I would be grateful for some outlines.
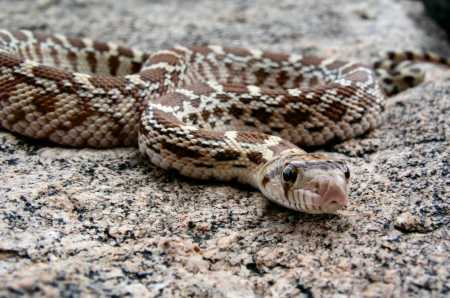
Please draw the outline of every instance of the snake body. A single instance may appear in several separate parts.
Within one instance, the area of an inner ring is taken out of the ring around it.
[[[423,73],[412,67],[398,68],[406,61],[426,61],[450,65],[449,60],[430,53],[392,53],[372,66],[340,60],[239,48],[226,48],[217,46],[197,47],[179,47],[150,53],[89,39],[40,34],[27,31],[12,31],[1,30],[0,35],[0,126],[13,132],[36,139],[46,139],[66,146],[103,148],[138,145],[141,152],[149,157],[152,163],[165,169],[175,169],[183,175],[200,179],[236,180],[256,187],[269,199],[289,208],[310,213],[332,213],[348,204],[347,191],[349,179],[349,170],[345,163],[321,154],[307,153],[299,147],[319,146],[360,136],[380,124],[386,94],[392,94],[416,85],[423,80]]]

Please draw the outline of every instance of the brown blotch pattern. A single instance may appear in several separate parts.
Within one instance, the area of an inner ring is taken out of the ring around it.
[[[183,102],[190,101],[191,101],[190,98],[181,93],[175,92],[174,93],[170,93],[159,98],[159,99],[156,100],[163,105],[171,107],[177,107],[177,106],[181,107],[183,106]]]
[[[234,117],[234,118],[239,119],[244,113],[244,109],[237,106],[238,105],[232,104],[228,110],[228,113]]]
[[[305,65],[316,65],[320,64],[323,60],[324,59],[314,56],[305,56],[304,58],[303,56],[302,63]]]
[[[190,85],[185,88],[191,90],[197,95],[208,95],[214,92],[215,90],[205,83],[195,83],[197,84]]]
[[[0,52],[0,66],[8,67],[9,68],[13,68],[19,66],[23,61],[23,60],[14,55],[8,53]]]
[[[177,156],[179,157],[198,158],[202,157],[203,155],[197,150],[190,149],[190,148],[167,142],[168,141],[163,140],[161,145],[162,149],[164,149],[171,152]]]
[[[161,125],[166,128],[179,128],[183,123],[177,119],[174,115],[170,114],[169,114],[158,109],[153,108],[153,116],[156,121]]]
[[[73,75],[72,73],[59,68],[52,67],[43,65],[39,65],[39,66],[33,68],[33,72],[34,76],[43,78],[58,82],[65,81],[63,80],[72,81],[73,79]]]
[[[176,56],[171,54],[160,53],[162,54],[156,54],[151,56],[149,59],[148,63],[151,64],[155,64],[163,62],[167,63],[170,65],[176,65],[181,63],[180,59]]]
[[[224,49],[225,51],[226,52],[234,55],[243,57],[250,56],[251,54],[247,49],[239,48],[235,48],[229,47],[231,48],[226,48]]]
[[[213,157],[215,160],[220,161],[227,161],[238,160],[240,156],[240,153],[241,152],[228,149],[222,151],[220,151],[216,153]]]
[[[109,72],[112,76],[116,76],[120,65],[120,61],[117,56],[111,56],[108,58],[108,62]]]
[[[140,77],[143,81],[154,82],[159,81],[157,82],[162,82],[164,79],[166,71],[163,69],[157,68],[159,69],[147,69],[140,72]]]
[[[85,44],[84,43],[81,39],[77,38],[67,38],[67,39],[71,45],[72,46],[79,49],[85,48]]]
[[[289,54],[272,52],[266,52],[263,54],[263,58],[266,58],[271,60],[277,63],[283,62],[288,60],[290,55]]]
[[[238,142],[256,144],[262,143],[267,140],[271,136],[262,133],[254,132],[240,131],[237,133],[236,140]]]
[[[247,156],[250,161],[258,165],[265,162],[267,161],[264,158],[262,153],[260,152],[250,152],[246,154],[248,155]]]
[[[295,127],[302,123],[309,121],[311,115],[309,111],[301,109],[297,109],[295,110],[289,109],[283,113],[283,117],[285,121]]]
[[[126,84],[126,82],[122,79],[117,77],[107,76],[102,76],[98,75],[96,76],[91,76],[89,80],[93,86],[97,88],[101,88],[105,90],[116,89],[120,90],[121,92],[125,92]]]
[[[270,119],[273,114],[272,112],[268,112],[266,108],[262,107],[255,110],[252,110],[251,116],[257,119],[261,122],[264,123],[266,123],[271,120]]]
[[[94,41],[93,44],[93,48],[97,51],[101,53],[106,52],[107,52],[111,49],[110,48],[106,43],[97,41]]]

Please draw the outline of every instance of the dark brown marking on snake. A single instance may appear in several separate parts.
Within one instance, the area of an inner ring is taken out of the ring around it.
[[[19,108],[11,112],[12,115],[14,116],[13,119],[8,119],[8,123],[12,124],[17,122],[23,119],[25,119],[27,112],[26,113],[23,109]]]
[[[262,186],[265,187],[270,180],[270,177],[268,175],[267,173],[266,176],[265,174],[262,180]]]
[[[209,111],[205,110],[201,112],[201,115],[204,121],[207,122],[211,114]]]
[[[178,85],[180,78],[180,72],[178,71],[174,71],[170,73],[170,80],[174,85]]]
[[[75,52],[69,51],[68,53],[67,51],[66,57],[70,64],[73,70],[77,72],[78,70],[78,58],[76,53]]]
[[[233,164],[232,167],[237,168],[244,169],[242,168],[247,168],[247,166],[243,164]]]
[[[162,83],[164,80],[166,71],[163,69],[157,68],[159,69],[146,69],[139,73],[140,77],[143,81],[154,82],[158,82]]]
[[[390,60],[395,61],[397,57],[397,54],[394,52],[390,51],[386,53],[387,58]]]
[[[82,110],[81,108],[80,113],[75,114],[74,116],[68,119],[68,120],[71,124],[72,127],[71,128],[80,126],[81,124],[85,122],[87,118],[91,115],[91,111],[89,110]],[[116,130],[118,129],[113,129],[113,135],[119,135]],[[120,131],[122,130],[123,126],[120,126]]]
[[[246,96],[241,96],[239,97],[239,101],[244,104],[247,105],[252,102],[253,98],[249,96],[245,95]]]
[[[112,76],[116,76],[117,75],[120,64],[120,61],[117,56],[111,56],[108,58],[108,62],[109,72]]]
[[[289,79],[289,76],[287,72],[285,71],[280,71],[277,75],[276,80],[279,85],[280,86],[284,86]]]
[[[38,65],[32,69],[33,75],[36,77],[44,78],[50,80],[54,81],[58,83],[63,83],[61,82],[66,81],[70,82],[73,81],[73,75],[71,72],[63,70],[63,69],[42,65]]]
[[[302,123],[306,122],[310,120],[311,113],[307,110],[301,109],[294,109],[296,110],[291,109],[287,109],[283,114],[283,117],[285,121],[295,127]]]
[[[81,39],[77,38],[67,38],[67,39],[72,46],[78,49],[81,49],[85,48],[85,44],[84,43]]]
[[[248,155],[247,156],[250,161],[258,165],[262,163],[266,162],[268,161],[264,158],[262,153],[260,152],[250,152],[246,154]]]
[[[57,49],[55,47],[51,47],[49,50],[50,57],[51,57],[55,66],[60,66],[61,64],[60,57],[59,57]]]
[[[338,85],[337,88],[334,89],[336,93],[337,96],[343,98],[348,98],[354,96],[356,93],[357,92],[353,86],[346,86],[345,88],[341,86]]]
[[[195,163],[193,164],[195,167],[202,168],[210,168],[208,169],[214,168],[214,166],[210,164],[202,163]]]
[[[244,113],[244,109],[239,107],[235,104],[232,104],[229,109],[229,114],[233,116],[234,118],[239,119]]]
[[[247,86],[239,84],[234,84],[227,83],[223,84],[223,91],[227,93],[233,93],[240,94],[248,92]]]
[[[289,54],[272,52],[264,52],[262,57],[268,59],[269,59],[277,63],[283,62],[288,60],[290,55]]]
[[[216,118],[221,119],[223,116],[224,112],[221,108],[217,107],[216,107],[213,109],[213,113]]]
[[[267,123],[270,119],[272,115],[272,112],[267,111],[267,109],[263,107],[253,110],[252,109],[251,116],[257,119],[261,122],[263,123]]]
[[[97,67],[97,60],[96,56],[94,52],[87,52],[86,55],[86,59],[88,63],[91,73],[96,73]]]
[[[429,62],[433,60],[431,55],[427,52],[425,52],[423,56],[425,61],[428,61]]]
[[[0,66],[6,67],[9,68],[13,68],[17,67],[23,63],[23,60],[19,58],[15,55],[7,53],[1,52],[0,53]]]
[[[98,88],[106,90],[117,89],[124,93],[126,88],[126,83],[122,78],[110,76],[106,76],[96,75],[98,76],[93,76],[89,78],[90,83],[96,88]]]
[[[149,58],[148,64],[156,64],[164,62],[168,64],[173,66],[179,64],[181,62],[179,58],[172,54],[161,53],[153,55]]]
[[[403,77],[403,82],[409,87],[414,87],[416,84],[416,78],[410,75],[407,75]]]
[[[240,143],[243,142],[241,143],[259,144],[265,142],[268,138],[269,140],[270,136],[266,134],[255,132],[240,131],[238,132],[235,140]]]
[[[264,69],[265,68],[261,68],[254,72],[254,77],[255,75],[256,79],[255,85],[259,85],[257,86],[263,85],[266,80],[270,75],[271,74]]]
[[[320,81],[319,77],[315,76],[314,76],[310,78],[309,77],[309,82],[308,82],[310,87],[312,87],[317,86],[320,82]]]
[[[183,94],[178,92],[173,92],[175,93],[170,93],[159,98],[157,101],[158,102],[165,106],[174,107],[183,107],[183,103],[186,102],[192,101],[190,98]]]
[[[25,50],[26,56],[24,56],[30,60],[33,60],[33,56],[30,48],[29,45],[27,45],[25,46]]]
[[[121,46],[118,46],[117,51],[119,56],[121,56],[129,58],[133,58],[134,56],[134,52],[129,48]]]
[[[107,52],[111,49],[110,48],[107,43],[96,41],[94,41],[92,47],[93,45],[94,50],[95,50],[101,53]]]
[[[438,63],[446,65],[449,65],[450,61],[448,58],[444,57],[439,57],[439,59]]]
[[[42,63],[44,58],[41,47],[39,44],[34,44],[33,47],[33,49],[37,57],[37,61],[40,63]]]
[[[376,61],[373,65],[373,67],[374,69],[378,69],[383,65],[383,61]]]
[[[302,74],[300,73],[294,78],[293,83],[293,84],[295,88],[299,87],[304,80],[304,78]]]
[[[318,65],[325,59],[314,56],[304,56],[302,60],[302,64],[307,65]]]
[[[142,68],[142,66],[143,64],[139,62],[131,62],[131,74],[134,74],[139,72]]]
[[[321,132],[324,128],[325,126],[324,125],[316,124],[317,125],[307,128],[307,129],[310,133],[319,132]]]
[[[191,133],[194,138],[198,139],[202,139],[210,141],[216,141],[220,144],[224,143],[223,142],[224,134],[223,132],[216,131],[202,130],[198,130],[196,131],[192,131]],[[215,145],[209,145],[210,147]]]
[[[251,54],[252,53],[248,50],[243,48],[239,48],[227,47],[228,48],[224,48],[225,52],[230,54],[242,57],[250,56]]]
[[[198,54],[205,56],[207,56],[209,53],[213,52],[212,50],[206,47],[198,46],[193,46],[195,47],[191,47],[190,50],[195,53]],[[184,51],[183,53],[182,51],[182,55],[185,55]],[[174,51],[176,52],[177,50],[175,49]],[[192,55],[193,57],[197,55],[193,55]]]
[[[185,88],[191,90],[197,95],[208,95],[215,91],[215,90],[205,83],[195,83],[197,84],[190,85]]]
[[[415,56],[415,54],[413,52],[409,51],[405,51],[405,56],[407,60],[412,60],[410,61],[414,60]]]
[[[225,149],[225,150],[217,152],[213,157],[215,160],[220,161],[227,161],[238,160],[240,156],[240,152],[238,151],[227,149]]]
[[[342,120],[342,118],[346,111],[346,107],[338,103],[340,102],[333,102],[335,103],[331,104],[325,108],[322,112],[322,114],[330,119],[335,122],[338,122]]]
[[[48,35],[47,38],[48,39],[52,41],[52,43],[53,43],[57,46],[65,49],[68,50],[64,43],[61,39],[54,35]]]
[[[219,93],[221,94],[217,94],[215,97],[218,101],[223,102],[227,102],[231,100],[231,97],[228,95],[224,93]]]
[[[191,113],[193,114],[189,114],[188,117],[189,121],[194,125],[197,125],[198,123],[198,115],[195,113]]]
[[[198,158],[203,157],[203,156],[198,150],[194,150],[187,147],[181,146],[177,144],[170,143],[165,140],[162,140],[161,145],[162,148],[173,153],[174,154],[179,157]]]
[[[41,94],[43,95],[35,94],[33,97],[33,103],[35,106],[37,111],[38,111],[43,114],[50,113],[48,112],[53,112],[55,109],[55,101],[56,103],[55,97],[56,95],[52,93],[48,93],[46,94]]]

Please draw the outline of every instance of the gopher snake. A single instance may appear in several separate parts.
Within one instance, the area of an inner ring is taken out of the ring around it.
[[[386,94],[392,94],[418,84],[423,80],[423,73],[410,65],[403,67],[405,61],[425,61],[450,65],[448,60],[429,53],[391,53],[372,67],[361,64],[310,56],[292,55],[240,48],[206,47],[178,47],[150,54],[112,44],[55,35],[46,35],[23,31],[0,31],[0,121],[3,128],[36,139],[47,139],[62,145],[101,148],[136,145],[154,164],[166,169],[174,169],[187,176],[202,179],[236,180],[256,187],[269,199],[289,208],[310,213],[332,213],[348,204],[347,189],[350,176],[349,169],[343,161],[334,160],[322,154],[307,153],[296,146],[317,146],[358,136],[374,128],[380,123]]]

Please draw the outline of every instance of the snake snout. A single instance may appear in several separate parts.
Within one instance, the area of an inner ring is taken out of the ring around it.
[[[333,212],[340,209],[347,207],[349,203],[345,182],[343,180],[332,177],[325,177],[321,176],[315,181],[318,185],[318,194],[320,195],[320,199],[318,204],[320,209],[326,212]]]

